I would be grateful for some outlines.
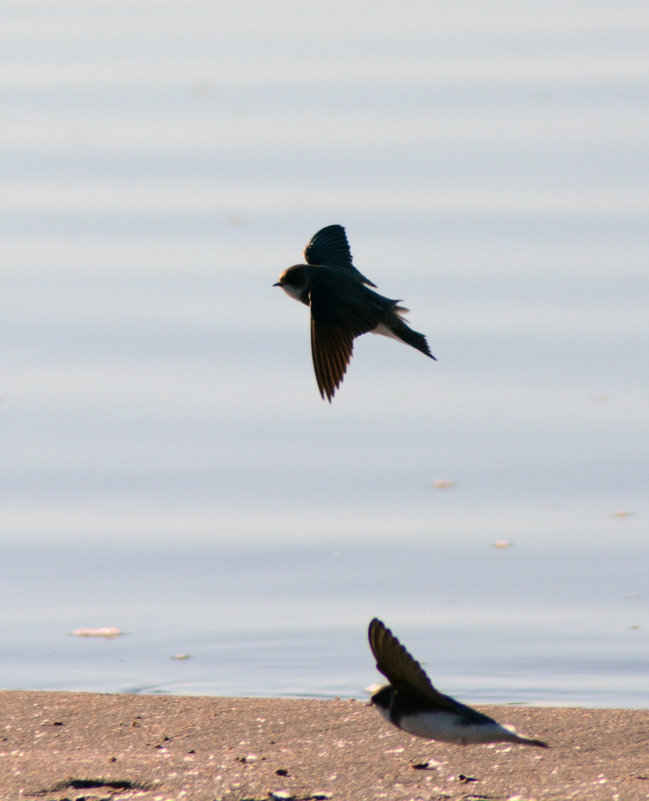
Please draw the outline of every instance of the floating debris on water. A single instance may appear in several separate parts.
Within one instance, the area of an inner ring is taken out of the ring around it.
[[[78,628],[71,632],[71,635],[81,637],[96,637],[110,639],[126,634],[126,632],[116,627],[104,627],[100,628]]]
[[[433,481],[433,487],[437,489],[442,490],[457,486],[457,482],[447,479],[439,478]]]
[[[514,543],[506,540],[498,540],[491,544],[493,548],[500,550],[504,550],[513,547]]]
[[[192,657],[188,654],[181,653],[183,654],[179,654],[171,655],[170,658],[173,659],[178,660],[180,661],[189,659]]]
[[[633,517],[635,513],[630,511],[625,510],[621,510],[614,513],[613,512],[613,517],[615,517],[619,519],[623,519],[631,517]]]

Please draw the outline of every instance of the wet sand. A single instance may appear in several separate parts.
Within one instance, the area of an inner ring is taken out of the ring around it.
[[[48,801],[97,801],[101,799],[189,799],[193,801],[265,801],[269,799],[331,799],[335,801],[412,800],[551,799],[626,800],[649,799],[649,711],[510,707],[480,707],[483,711],[529,735],[548,741],[550,749],[511,745],[453,746],[414,738],[390,726],[362,701],[185,697],[4,691],[0,692],[0,798],[5,799],[33,798]]]

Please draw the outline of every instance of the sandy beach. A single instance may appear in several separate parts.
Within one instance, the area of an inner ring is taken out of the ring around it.
[[[116,694],[2,691],[0,695],[0,794],[3,799],[36,798],[46,801],[97,801],[101,799],[191,799],[195,801],[263,801],[270,799],[369,801],[376,799],[403,800],[554,799],[619,799],[625,801],[649,798],[649,711],[558,708],[482,707],[483,711],[529,735],[547,740],[550,750],[511,745],[455,746],[417,739],[389,726],[363,701],[151,696]]]

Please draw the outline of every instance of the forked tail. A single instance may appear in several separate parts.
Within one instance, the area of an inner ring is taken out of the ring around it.
[[[432,359],[436,360],[429,348],[426,338],[423,334],[414,331],[399,317],[398,322],[394,325],[393,330],[394,335],[400,339],[423,353]],[[397,307],[397,312],[408,311],[401,307]]]

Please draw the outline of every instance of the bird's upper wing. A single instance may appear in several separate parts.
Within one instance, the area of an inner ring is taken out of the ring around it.
[[[326,281],[322,280],[317,282],[311,289],[309,297],[311,312],[311,345],[313,362],[317,383],[322,397],[330,401],[344,376],[352,354],[354,338],[375,328],[379,319],[373,309],[364,309],[361,304],[341,302],[341,294]]]
[[[353,266],[352,257],[345,230],[342,226],[335,224],[319,230],[311,239],[305,248],[304,255],[307,265],[325,265],[347,270],[363,283],[373,287],[377,286],[364,276]]]
[[[424,670],[386,626],[379,620],[374,617],[369,626],[368,636],[370,646],[377,663],[377,669],[386,676],[395,690],[403,696],[416,696],[424,698],[430,705],[454,712],[467,709],[458,702],[436,690]]]

